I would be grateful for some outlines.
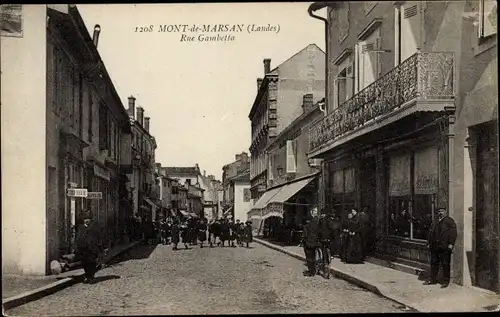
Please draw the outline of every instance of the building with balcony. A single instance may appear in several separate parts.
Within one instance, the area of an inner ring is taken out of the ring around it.
[[[271,69],[271,59],[264,59],[264,78],[257,78],[257,94],[248,117],[251,122],[251,144],[250,148],[251,158],[250,174],[251,184],[251,197],[254,204],[266,191],[268,158],[265,149],[273,139],[295,119],[302,114],[302,98],[304,94],[311,93],[319,101],[324,97],[325,85],[325,63],[324,52],[314,44],[310,44],[274,69]]]
[[[155,151],[157,147],[156,140],[150,133],[150,118],[144,116],[144,108],[140,107],[136,107],[136,98],[131,95],[128,99],[128,109],[127,111],[132,129],[132,139],[131,143],[132,153],[132,166],[129,172],[128,176],[132,183],[133,197],[133,212],[139,216],[145,221],[153,221],[156,217],[157,212],[160,208],[159,180],[157,179],[158,175],[155,170]]]
[[[275,230],[271,230],[277,234],[283,233],[280,238],[289,241],[299,236],[293,237],[292,230],[299,233],[303,226],[305,218],[312,207],[316,206],[318,202],[317,195],[318,191],[319,173],[321,166],[321,159],[308,159],[309,139],[309,126],[324,115],[321,110],[324,106],[324,100],[314,104],[312,94],[304,94],[302,106],[303,113],[297,118],[277,136],[271,142],[266,149],[269,158],[267,173],[267,190],[261,198],[253,205],[252,209],[248,214],[248,218],[252,220],[253,227],[261,234],[264,227],[275,226]]]
[[[475,286],[499,292],[499,280],[498,145],[496,18],[496,1],[475,1],[445,2],[432,1],[350,2],[317,3],[310,7],[310,15],[316,9],[327,6],[327,54],[328,58],[327,115],[310,127],[309,158],[323,158],[322,166],[325,180],[321,189],[321,204],[344,217],[350,208],[368,206],[375,233],[373,255],[422,269],[428,269],[429,257],[426,240],[438,208],[445,207],[458,226],[458,236],[452,258],[452,275],[455,283]]]
[[[81,221],[81,211],[88,209],[107,237],[107,244],[111,245],[125,238],[125,220],[127,216],[127,188],[128,180],[125,174],[132,163],[129,144],[131,133],[128,117],[97,49],[100,30],[98,24],[91,38],[76,5],[1,5],[2,19],[12,19],[2,31],[1,47],[2,113],[2,140],[9,140],[2,143],[2,182],[10,185],[2,187],[2,272],[7,273],[34,275],[50,274],[49,262],[74,251],[76,225]],[[23,173],[19,166],[30,166],[29,180]],[[24,199],[20,199],[19,188],[23,189],[27,195]],[[19,94],[19,88],[26,92]]]

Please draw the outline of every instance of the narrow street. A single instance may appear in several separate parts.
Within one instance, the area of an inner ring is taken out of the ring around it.
[[[10,310],[7,314],[12,315],[35,316],[60,315],[69,316],[82,315],[211,314],[292,313],[342,313],[395,312],[402,311],[398,304],[338,279],[334,278],[327,280],[319,276],[312,278],[306,278],[301,275],[306,266],[298,260],[258,244],[253,244],[251,249],[241,248],[202,248],[192,245],[190,250],[172,251],[171,246],[142,246],[134,249],[97,274],[98,283],[93,285],[79,283],[54,294]]]

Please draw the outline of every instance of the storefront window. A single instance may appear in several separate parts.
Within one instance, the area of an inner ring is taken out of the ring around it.
[[[410,167],[411,161],[411,156],[407,154],[396,156],[390,158],[389,173],[389,227],[388,225],[389,234],[406,238],[411,238],[411,221],[410,212],[411,188],[410,175],[411,171]]]
[[[413,239],[427,239],[432,222],[433,217],[435,197],[438,191],[438,151],[436,147],[430,147],[417,151],[414,155],[414,179],[413,216]]]
[[[428,238],[429,231],[432,225],[438,188],[438,151],[436,147],[428,147],[414,152],[414,153],[397,156],[390,159],[389,176],[389,195],[388,234],[396,236],[410,239],[425,240]]]

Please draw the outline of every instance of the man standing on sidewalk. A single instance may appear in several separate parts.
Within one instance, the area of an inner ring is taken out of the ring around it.
[[[101,235],[101,232],[95,223],[93,223],[89,212],[83,212],[82,216],[83,220],[83,224],[78,229],[76,243],[77,248],[76,252],[77,258],[81,261],[85,274],[84,273],[85,278],[84,283],[94,284],[95,280],[94,276],[97,271],[97,259],[99,255],[103,250]]]
[[[438,208],[438,221],[433,226],[430,232],[428,241],[431,257],[431,273],[430,280],[425,282],[426,285],[437,284],[437,278],[440,266],[442,266],[443,272],[443,283],[442,287],[445,288],[449,286],[450,280],[450,267],[451,255],[457,236],[457,229],[455,221],[450,217],[449,218],[446,208]]]
[[[303,242],[306,259],[308,270],[304,272],[304,276],[315,276],[316,272],[316,263],[315,259],[316,253],[316,249],[318,245],[319,222],[318,219],[318,211],[316,207],[311,210],[311,219],[306,225],[304,229],[304,237]]]

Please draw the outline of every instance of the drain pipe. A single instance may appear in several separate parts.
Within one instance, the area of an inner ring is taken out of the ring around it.
[[[329,6],[329,3],[325,2],[314,2],[309,6],[308,11],[309,15],[314,18],[323,21],[325,26],[325,101],[323,109],[320,105],[320,109],[326,117],[327,113],[328,103],[328,96],[329,74],[329,68],[328,64],[329,48],[328,26],[329,26],[328,20],[324,18],[314,14],[314,11],[316,11]]]

